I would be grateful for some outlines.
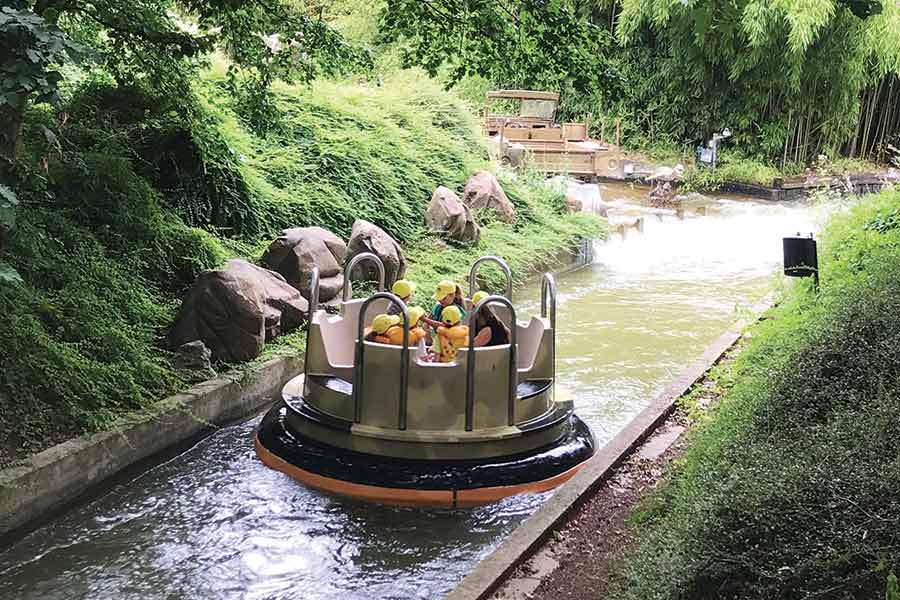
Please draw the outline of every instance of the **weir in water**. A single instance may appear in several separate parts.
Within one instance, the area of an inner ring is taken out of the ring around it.
[[[435,598],[450,590],[473,566],[551,493],[513,497],[497,504],[457,510],[411,509],[362,504],[312,490],[258,462],[252,446],[252,431],[258,417],[214,433],[186,452],[54,520],[0,552],[0,598],[187,598],[316,599]],[[558,277],[557,381],[574,397],[578,414],[591,426],[600,445],[609,440],[716,337],[777,284],[782,235],[815,230],[836,203],[769,203],[725,196],[688,198],[679,210],[648,208],[643,190],[605,186],[613,228],[610,240],[596,245],[592,263]],[[516,302],[526,315],[539,310],[539,287],[518,290]],[[643,218],[643,231],[624,226],[638,218]]]

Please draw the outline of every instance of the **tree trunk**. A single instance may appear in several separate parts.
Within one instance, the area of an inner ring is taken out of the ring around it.
[[[6,105],[0,109],[0,182],[8,182],[11,175],[13,166],[21,149],[27,97],[23,94],[17,96],[18,102],[12,106]]]

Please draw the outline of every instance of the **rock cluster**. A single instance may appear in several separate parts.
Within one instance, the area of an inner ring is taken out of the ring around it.
[[[465,185],[462,198],[449,188],[441,186],[435,190],[425,214],[425,224],[432,231],[442,233],[454,241],[465,244],[477,244],[480,240],[480,230],[473,216],[473,211],[480,209],[491,209],[500,221],[510,224],[516,223],[516,208],[509,199],[495,176],[488,171],[478,171],[471,176]]]
[[[269,268],[281,274],[290,285],[297,289],[308,300],[310,295],[311,275],[313,267],[318,267],[320,279],[319,288],[319,300],[324,303],[334,298],[340,293],[344,282],[343,267],[347,254],[347,245],[335,234],[321,227],[283,229],[281,236],[271,243],[260,261]]]
[[[243,260],[229,260],[222,270],[206,272],[200,275],[183,302],[175,323],[169,334],[169,345],[176,348],[199,339],[208,347],[214,360],[247,361],[261,354],[265,341],[300,326],[305,320],[308,304],[297,289],[288,284],[280,274],[257,266]]]
[[[497,179],[492,173],[485,171],[479,171],[470,177],[464,188],[462,200],[472,210],[486,208],[494,210],[501,221],[510,224],[514,224],[516,220],[515,207],[504,192]]]
[[[229,260],[222,269],[201,274],[186,296],[168,337],[169,344],[175,351],[174,362],[177,368],[198,376],[215,376],[209,361],[246,361],[258,356],[269,339],[299,327],[307,317],[313,267],[319,267],[319,301],[326,302],[338,296],[344,286],[344,267],[350,259],[364,252],[373,253],[380,258],[385,268],[385,284],[387,288],[404,276],[407,264],[401,247],[388,233],[369,221],[358,219],[353,223],[350,239],[346,244],[335,234],[320,227],[287,228],[267,248],[261,259],[266,268],[241,260]],[[466,182],[462,199],[443,185],[435,190],[425,215],[425,223],[432,231],[441,232],[460,243],[477,244],[480,239],[480,230],[473,217],[473,209],[489,209],[494,210],[500,220],[512,224],[516,219],[515,209],[493,174],[480,170]],[[375,265],[362,262],[352,276],[373,279],[377,276]]]
[[[434,191],[429,205],[425,213],[425,223],[432,231],[445,233],[452,239],[465,244],[477,244],[480,240],[480,229],[473,219],[471,211],[453,191],[441,185]]]
[[[373,253],[381,259],[385,268],[385,285],[387,289],[398,279],[402,278],[406,270],[406,261],[401,247],[393,238],[380,228],[369,221],[358,219],[353,224],[350,239],[347,246],[347,260],[349,261],[358,254],[365,252]],[[364,270],[365,279],[375,279],[377,275],[375,266],[370,263],[362,263],[357,268]],[[353,272],[349,276],[354,277]]]

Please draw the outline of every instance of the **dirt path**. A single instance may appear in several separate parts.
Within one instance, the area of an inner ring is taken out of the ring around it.
[[[687,448],[686,433],[692,424],[683,408],[678,408],[658,429],[617,468],[607,482],[592,496],[573,512],[562,526],[558,528],[540,550],[514,572],[501,588],[492,596],[492,600],[582,600],[592,598],[603,599],[621,576],[619,569],[621,561],[636,541],[636,527],[628,521],[639,506],[670,473],[673,462],[684,454]],[[695,411],[706,411],[718,401],[721,393],[713,380],[705,378],[694,386],[696,403]],[[721,362],[731,362],[739,351],[739,347],[728,352]]]

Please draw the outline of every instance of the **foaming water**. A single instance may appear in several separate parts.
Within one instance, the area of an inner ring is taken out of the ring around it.
[[[447,591],[523,519],[532,513],[550,494],[518,496],[490,506],[455,510],[406,509],[363,504],[316,492],[262,465],[255,456],[250,438],[257,419],[221,430],[181,455],[39,529],[0,554],[0,598],[105,598],[380,599],[435,598]],[[605,188],[604,197],[612,204],[611,221],[627,224],[643,216],[643,232],[624,227],[595,249],[595,263],[559,277],[557,369],[560,383],[573,394],[579,414],[590,424],[600,444],[610,439],[744,310],[772,288],[781,258],[781,236],[814,229],[836,205],[774,204],[727,198],[690,198],[679,211],[652,209],[636,200],[630,188]],[[538,309],[538,289],[532,286],[515,299],[525,315]]]

